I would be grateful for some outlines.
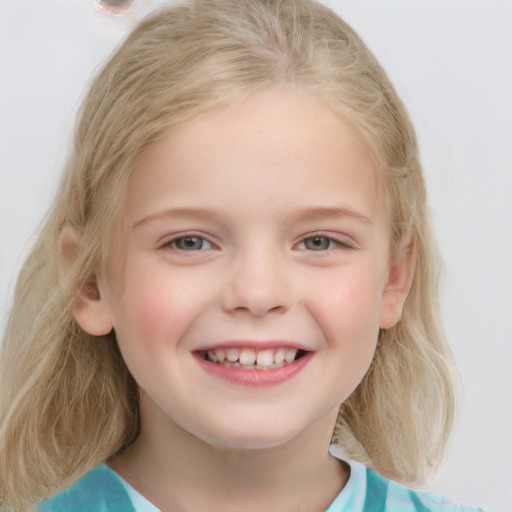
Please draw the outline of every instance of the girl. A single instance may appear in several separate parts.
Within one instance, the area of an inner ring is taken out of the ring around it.
[[[1,355],[0,502],[4,510],[77,511],[371,511],[460,510],[435,494],[413,491],[403,485],[422,481],[439,466],[453,419],[455,372],[440,326],[436,295],[436,256],[428,225],[424,187],[413,128],[386,75],[357,35],[329,9],[308,0],[191,0],[156,13],[135,30],[97,77],[82,108],[64,180],[48,219],[20,275]]]

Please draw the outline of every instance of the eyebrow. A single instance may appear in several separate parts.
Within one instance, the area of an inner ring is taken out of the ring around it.
[[[359,211],[347,206],[331,207],[321,207],[311,207],[300,209],[296,211],[282,215],[280,221],[286,225],[303,222],[311,222],[333,218],[339,218],[348,217],[369,224],[373,224],[372,218]],[[143,218],[134,222],[131,228],[135,228],[161,219],[172,218],[194,218],[204,220],[224,221],[228,220],[231,216],[221,210],[210,208],[204,208],[189,207],[185,208],[170,208],[150,214]]]
[[[171,208],[155,212],[146,216],[141,219],[134,222],[131,228],[136,228],[142,225],[150,223],[161,219],[181,217],[184,218],[195,218],[207,220],[218,219],[218,220],[227,219],[229,216],[219,210],[211,208],[202,208],[188,207],[186,208]]]
[[[341,206],[337,207],[317,207],[305,208],[284,216],[283,221],[291,224],[299,222],[322,220],[332,218],[346,217],[355,219],[369,224],[373,224],[372,218],[353,208],[348,206]]]

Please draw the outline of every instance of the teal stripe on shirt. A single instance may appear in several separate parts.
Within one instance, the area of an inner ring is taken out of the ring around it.
[[[367,472],[367,492],[364,506],[363,508],[364,512],[384,512],[386,508],[386,501],[388,490],[389,481],[373,471],[369,470]]]
[[[111,469],[104,465],[97,467],[88,473],[72,487],[61,492],[41,503],[36,512],[136,512],[127,492],[117,476]]]

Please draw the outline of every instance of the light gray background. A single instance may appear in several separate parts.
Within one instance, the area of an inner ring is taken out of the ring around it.
[[[418,132],[434,221],[446,265],[442,295],[444,322],[463,378],[465,401],[446,466],[429,487],[465,503],[477,504],[497,512],[512,511],[512,376],[512,200],[512,100],[512,1],[502,0],[324,0],[337,10],[365,39],[389,73],[409,109]],[[95,9],[93,0],[0,0],[0,321],[3,328],[15,278],[27,246],[27,240],[38,225],[52,198],[67,148],[77,106],[91,75],[139,17],[166,0],[135,0],[135,9],[125,17],[111,17]]]

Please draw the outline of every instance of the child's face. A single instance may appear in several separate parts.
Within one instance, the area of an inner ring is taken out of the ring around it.
[[[98,305],[114,327],[124,359],[140,387],[145,405],[142,418],[152,407],[161,422],[175,424],[203,440],[216,445],[253,448],[274,446],[287,442],[315,424],[324,423],[326,429],[332,429],[337,409],[363,378],[374,355],[379,327],[388,328],[398,320],[404,296],[405,263],[390,261],[390,226],[378,193],[373,160],[353,130],[313,100],[291,92],[266,91],[238,106],[214,111],[174,128],[167,137],[148,150],[130,180],[124,217],[129,234],[123,245],[123,299],[111,286],[119,276],[114,264],[120,255],[114,255],[107,275],[100,279]],[[84,308],[76,317],[85,329],[92,316]],[[214,357],[234,359],[221,364],[213,361]],[[254,369],[255,358],[262,367]]]

